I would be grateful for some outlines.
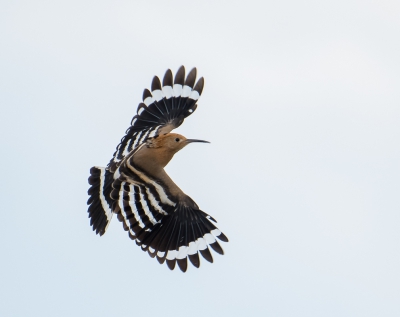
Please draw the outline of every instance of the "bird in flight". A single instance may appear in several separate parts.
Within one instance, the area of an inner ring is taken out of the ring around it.
[[[219,254],[223,254],[223,250],[217,240],[228,242],[227,237],[212,223],[217,221],[201,210],[196,203],[177,186],[165,171],[164,168],[177,152],[189,144],[198,142],[209,143],[206,141],[186,138],[171,131],[181,125],[186,117],[190,116],[197,108],[197,102],[202,92],[204,84],[203,76],[196,82],[197,71],[194,67],[185,78],[185,68],[181,65],[174,78],[170,69],[166,71],[162,84],[156,75],[151,83],[151,92],[146,88],[143,93],[143,102],[139,104],[137,112],[107,167],[92,166],[88,181],[91,186],[89,190],[88,211],[91,225],[94,231],[101,236],[105,233],[114,212],[131,239],[152,257],[156,257],[160,264],[166,263],[172,271],[176,265],[185,273],[188,266],[187,258],[196,268],[200,266],[199,252],[206,261],[214,262],[209,247]]]

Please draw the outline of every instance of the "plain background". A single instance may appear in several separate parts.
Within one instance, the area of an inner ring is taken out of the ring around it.
[[[0,316],[379,316],[400,316],[400,198],[400,18],[399,1],[12,1],[3,0],[0,4],[1,207],[0,238]],[[188,69],[195,66],[207,82],[197,110],[177,131],[188,137],[209,140],[211,145],[195,144],[178,153],[167,170],[179,186],[218,221],[218,226],[230,239],[223,256],[215,255],[214,265],[203,261],[200,269],[190,268],[185,274],[158,264],[132,242],[115,216],[106,234],[100,238],[91,231],[87,217],[87,178],[91,166],[107,164],[135,112],[144,88],[149,87],[154,75],[162,76],[168,67],[175,72],[182,63]]]

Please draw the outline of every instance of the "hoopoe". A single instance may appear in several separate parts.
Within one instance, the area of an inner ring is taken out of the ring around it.
[[[165,262],[172,271],[177,264],[184,273],[187,269],[187,257],[196,268],[200,266],[199,252],[208,262],[214,262],[208,246],[218,253],[223,255],[223,250],[215,238],[228,243],[227,237],[211,222],[217,222],[214,218],[199,209],[198,205],[175,184],[165,171],[164,168],[176,153],[191,143],[207,141],[186,138],[181,135],[169,132],[181,125],[185,118],[192,114],[197,108],[197,102],[203,90],[204,79],[200,78],[195,85],[197,71],[194,67],[185,78],[185,68],[181,65],[174,79],[171,70],[166,71],[162,85],[157,75],[152,80],[151,91],[144,89],[143,102],[139,104],[137,112],[107,167],[92,167],[90,171],[91,175],[88,181],[91,186],[89,190],[88,211],[91,225],[96,234],[105,234],[114,212],[123,225],[124,229],[137,244],[152,257],[156,257],[161,265]]]

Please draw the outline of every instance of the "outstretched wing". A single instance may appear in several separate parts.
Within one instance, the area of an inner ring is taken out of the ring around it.
[[[152,81],[151,90],[145,89],[143,93],[143,102],[139,104],[137,111],[131,122],[131,126],[127,129],[126,134],[122,139],[108,165],[108,169],[113,173],[119,164],[127,154],[145,142],[147,138],[156,136],[162,133],[168,133],[179,126],[183,121],[187,117],[195,111],[197,106],[196,103],[202,92],[204,85],[204,81],[203,77],[196,82],[197,71],[194,67],[185,78],[185,69],[182,65],[176,74],[175,80],[170,69],[167,70],[164,76],[162,86],[159,78],[155,76]]]
[[[113,209],[119,219],[123,224],[124,230],[128,232],[131,239],[136,241],[143,251],[147,251],[151,257],[156,257],[160,264],[166,263],[172,271],[177,264],[182,271],[186,272],[188,264],[187,258],[196,268],[200,266],[200,253],[206,261],[213,262],[212,256],[209,247],[219,254],[223,254],[223,250],[217,241],[216,237],[227,243],[227,238],[210,220],[215,221],[212,217],[200,210],[178,203],[166,204],[161,202],[160,197],[148,186],[122,181],[112,193],[112,197],[116,199]]]
[[[129,232],[129,236],[145,251],[152,257],[156,257],[161,264],[165,262],[172,271],[177,264],[184,273],[187,269],[188,259],[196,267],[200,266],[199,253],[209,262],[214,262],[208,246],[218,253],[223,255],[223,251],[215,237],[227,243],[227,238],[211,221],[216,222],[213,218],[199,209],[196,203],[187,196],[189,204],[179,200],[170,194],[167,187],[159,180],[154,179],[149,175],[145,173],[127,157],[121,164],[115,174],[119,176],[112,184],[111,198],[114,200],[113,211],[122,223],[125,230]],[[135,155],[134,151],[129,155]]]

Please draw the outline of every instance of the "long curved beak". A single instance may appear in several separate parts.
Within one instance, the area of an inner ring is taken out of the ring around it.
[[[200,142],[203,143],[210,143],[209,141],[194,139],[186,139],[186,143]]]

